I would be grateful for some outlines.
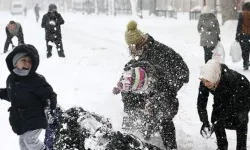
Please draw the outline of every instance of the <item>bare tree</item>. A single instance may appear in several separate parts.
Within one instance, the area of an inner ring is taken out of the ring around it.
[[[236,0],[220,0],[221,7],[222,19],[222,24],[223,24],[228,20],[237,20],[237,15],[236,4]]]
[[[98,1],[96,0],[94,2],[95,9],[95,13],[96,15],[99,14]]]
[[[132,13],[133,16],[137,16],[137,0],[130,0],[131,5]]]
[[[156,0],[150,0],[149,7],[149,15],[154,14],[155,14],[156,4]]]

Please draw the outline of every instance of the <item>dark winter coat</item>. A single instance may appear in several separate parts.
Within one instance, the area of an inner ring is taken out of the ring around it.
[[[34,46],[28,45],[22,45],[17,47],[7,56],[6,61],[8,68],[11,73],[8,77],[6,84],[7,88],[1,90],[0,94],[0,98],[11,102],[11,106],[8,111],[10,112],[9,122],[13,130],[16,134],[20,135],[28,131],[37,129],[46,128],[47,126],[47,121],[44,112],[44,107],[47,105],[46,100],[50,99],[51,105],[51,109],[55,109],[57,101],[56,96],[52,88],[49,83],[47,83],[44,77],[40,75],[35,72],[39,64],[39,56],[37,51]],[[20,76],[16,75],[13,71],[14,67],[13,66],[12,60],[15,54],[21,52],[28,53],[32,60],[32,67],[30,72],[28,76]]]
[[[220,80],[217,87],[214,91],[210,90],[206,87],[204,85],[202,82],[200,83],[198,99],[197,108],[198,106],[198,113],[200,117],[201,122],[206,123],[204,122],[208,122],[208,118],[207,111],[206,109],[209,95],[209,92],[214,95],[214,102],[213,107],[212,118],[211,120],[213,124],[217,121],[226,121],[226,128],[233,129],[235,129],[235,124],[232,122],[236,121],[230,118],[237,118],[239,119],[235,122],[241,123],[239,122],[248,122],[248,115],[247,115],[250,109],[250,84],[247,78],[243,75],[242,75],[235,71],[230,69],[225,65],[221,63],[221,71],[222,71]],[[246,116],[242,118],[241,116]],[[231,124],[233,123],[234,125]]]
[[[19,44],[24,44],[24,40],[22,28],[21,24],[20,24],[16,22],[15,25],[16,23],[16,28],[12,30],[10,30],[6,25],[6,29],[5,27],[7,37],[4,48],[4,49],[6,52],[9,46],[9,44],[12,44],[12,39],[15,35],[18,39],[18,44],[21,45]]]
[[[216,17],[213,13],[202,13],[199,18],[198,25],[198,31],[200,34],[200,46],[215,47],[219,41],[220,29],[219,23]]]
[[[249,26],[250,22],[250,11],[243,11],[243,12],[239,14],[238,18],[238,22],[236,34],[236,40],[241,41],[239,40],[250,39],[250,24]]]
[[[172,91],[170,92],[177,93],[184,83],[188,83],[189,79],[189,71],[188,67],[181,56],[177,53],[171,48],[159,42],[154,40],[149,34],[148,36],[148,47],[139,58],[138,61],[144,61],[149,63],[152,64],[155,68],[159,77],[161,84],[162,91],[166,90],[167,91],[171,90]]]
[[[176,97],[177,93],[182,86],[189,81],[189,70],[186,64],[180,55],[173,50],[169,47],[156,41],[149,35],[148,42],[148,47],[139,58],[137,62],[131,65],[128,63],[125,68],[125,69],[130,66],[134,67],[139,66],[145,69],[147,66],[146,64],[148,63],[154,66],[155,72],[156,70],[157,82],[155,88],[153,92],[145,96],[141,94],[135,94],[131,92],[126,93],[122,91],[122,99],[124,103],[124,109],[128,111],[138,109],[144,109],[145,102],[148,98],[153,104],[159,106],[158,110],[162,112],[165,118],[172,119],[177,113],[179,103]]]
[[[53,42],[59,40],[61,40],[62,36],[61,35],[61,27],[60,27],[63,23],[64,25],[64,21],[60,13],[56,12],[49,12],[43,16],[42,21],[42,25],[41,23],[42,28],[45,28],[45,38],[47,41],[51,41]],[[55,23],[55,25],[51,25],[50,22],[50,21],[54,21]]]

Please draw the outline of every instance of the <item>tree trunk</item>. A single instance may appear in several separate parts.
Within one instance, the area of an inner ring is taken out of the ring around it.
[[[132,13],[133,16],[138,16],[137,13],[137,0],[130,0]]]
[[[150,0],[149,7],[149,15],[154,14],[155,16],[156,4],[156,0]]]
[[[222,19],[222,24],[223,24],[228,20],[237,20],[237,15],[236,4],[236,0],[220,0],[221,7]]]
[[[99,13],[98,4],[98,0],[96,0],[94,1],[95,9],[95,14],[98,15]]]

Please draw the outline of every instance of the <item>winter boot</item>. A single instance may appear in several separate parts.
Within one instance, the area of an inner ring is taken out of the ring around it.
[[[51,57],[52,55],[52,48],[54,48],[50,45],[47,45],[47,58]]]
[[[47,53],[47,58],[50,58],[52,55],[52,53],[50,52]]]
[[[249,66],[250,65],[242,67],[245,69],[243,70],[248,70]]]
[[[60,50],[62,51],[58,51],[58,56],[61,57],[65,57],[64,51]]]

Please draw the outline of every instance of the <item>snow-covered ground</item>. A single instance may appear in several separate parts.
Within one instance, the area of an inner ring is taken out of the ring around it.
[[[25,43],[33,44],[39,51],[41,60],[38,72],[45,76],[47,80],[53,87],[58,96],[58,103],[67,108],[77,105],[81,106],[85,109],[105,116],[110,118],[116,130],[120,130],[123,114],[123,104],[120,96],[113,96],[112,89],[116,84],[122,72],[124,64],[129,60],[128,50],[124,38],[127,22],[133,17],[123,16],[119,17],[105,16],[88,16],[79,14],[67,13],[62,14],[65,20],[65,25],[62,26],[62,35],[66,58],[64,59],[58,57],[55,51],[51,59],[46,59],[45,33],[40,24],[35,22],[35,17],[33,12],[29,12],[27,17],[21,16],[12,16],[7,12],[0,12],[0,40],[2,44],[1,52],[3,51],[4,43],[6,38],[5,27],[8,22],[13,19],[20,22],[23,27]],[[204,64],[203,48],[199,46],[199,35],[197,32],[197,21],[190,21],[184,17],[178,20],[152,17],[144,17],[143,20],[137,19],[139,28],[141,31],[149,33],[157,40],[171,47],[181,55],[189,66],[190,72],[190,82],[179,91],[178,97],[180,102],[180,106],[178,114],[174,120],[176,125],[178,146],[180,150],[216,150],[216,145],[215,136],[207,140],[202,138],[199,133],[201,125],[198,115],[196,105],[197,101],[199,78],[198,80],[200,66]],[[8,114],[7,110],[10,105],[7,101],[0,101],[0,150],[19,150],[18,137],[12,131],[8,121]],[[221,27],[221,40],[226,52],[226,64],[231,68],[245,75],[250,79],[250,71],[243,72],[242,62],[234,64],[231,61],[229,55],[229,48],[235,37],[236,21],[230,21]],[[6,79],[9,73],[6,66],[5,61],[6,55],[0,55],[0,88],[5,87]],[[236,135],[234,131],[227,131],[230,150],[236,149]],[[208,107],[210,113],[212,108],[212,97],[211,95]],[[247,147],[250,148],[250,136]]]

